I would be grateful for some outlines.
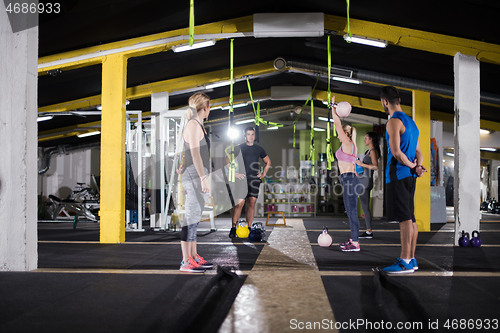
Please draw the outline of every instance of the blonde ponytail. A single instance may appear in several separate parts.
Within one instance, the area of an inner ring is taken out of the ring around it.
[[[353,126],[352,129],[352,135],[351,139],[353,143],[354,147],[354,149],[353,154],[357,154],[357,149],[356,142],[357,132],[355,128]]]
[[[354,146],[354,148],[353,155],[356,151],[357,153],[356,138],[357,134],[356,130],[353,126],[347,124],[341,125],[344,132],[347,136],[352,142]]]
[[[187,119],[193,119],[197,117],[197,111],[194,107],[190,106],[188,106],[187,111]]]
[[[206,107],[209,107],[210,103],[210,99],[209,96],[204,93],[195,93],[189,98],[188,105],[189,103],[188,112],[188,118],[191,119],[195,117],[197,117],[198,112],[199,112]]]

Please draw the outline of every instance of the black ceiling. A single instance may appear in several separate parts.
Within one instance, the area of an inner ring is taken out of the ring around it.
[[[62,9],[60,14],[40,14],[39,35],[39,57],[187,27],[189,20],[189,1],[141,0],[68,1],[60,1]],[[363,20],[432,32],[500,45],[500,26],[497,21],[500,13],[500,1],[392,1],[355,0],[350,2],[350,17]],[[332,66],[375,72],[454,87],[453,57],[389,45],[386,49],[347,43],[339,36],[332,36]],[[128,60],[127,87],[229,68],[229,40],[222,40],[212,47],[184,53],[163,52]],[[319,12],[346,17],[346,0],[260,1],[195,0],[195,25],[210,23],[261,13]],[[314,38],[237,38],[234,42],[234,66],[237,67],[271,61],[279,57],[323,66],[327,65],[326,36]],[[101,94],[101,66],[91,66],[62,72],[58,76],[39,75],[39,107],[45,106]],[[252,90],[256,91],[279,85],[315,85],[316,78],[296,73],[283,73],[251,80]],[[500,66],[481,62],[481,91],[500,96]],[[332,81],[332,91],[352,95],[378,99],[378,87],[364,84],[356,85]],[[38,124],[40,132],[79,123],[99,120],[99,117],[61,116]],[[453,114],[453,100],[432,96],[431,109]],[[481,105],[481,118],[500,122],[499,107]],[[126,109],[150,111],[150,98],[131,101]],[[186,104],[189,94],[171,96],[169,105],[173,108]],[[229,87],[221,87],[207,93],[212,99],[228,97]],[[246,82],[235,83],[235,94],[247,93]],[[50,146],[72,141],[68,139],[40,142],[40,146]],[[411,104],[411,94],[403,92],[403,103]],[[326,91],[328,83],[321,79],[317,87]],[[252,112],[250,107],[236,112]],[[274,102],[277,107],[285,102]],[[355,110],[353,112],[362,113],[367,111]]]

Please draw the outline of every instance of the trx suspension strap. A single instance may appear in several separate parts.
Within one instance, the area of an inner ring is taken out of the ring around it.
[[[277,123],[268,121],[267,121],[260,117],[260,101],[257,105],[257,110],[255,107],[252,94],[250,82],[248,78],[247,79],[247,83],[249,94],[254,112],[255,118],[254,122],[256,126],[259,126],[261,123],[266,125],[269,126],[283,127],[285,125]]]
[[[233,45],[234,39],[231,39],[230,44],[230,88],[229,107],[230,105],[229,112],[229,130],[232,129],[234,112],[233,107]],[[232,137],[231,139],[231,152],[230,156],[229,175],[229,181],[235,183],[235,173],[236,169],[234,153],[234,142]]]
[[[331,68],[331,52],[330,37],[329,35],[327,40],[328,46],[328,90],[327,94],[328,102],[328,115],[326,144],[327,166],[327,170],[331,170],[331,165],[334,161],[334,157],[332,148],[331,143],[330,120],[331,104],[330,106],[331,96],[330,82]],[[335,132],[335,124],[333,124],[333,129]]]
[[[347,34],[348,32],[349,37],[352,37],[352,34],[350,28],[350,20],[349,16],[350,6],[350,0],[346,0],[347,8],[347,21],[348,29]],[[350,43],[349,39],[347,42]]]
[[[257,142],[259,142],[260,134],[259,136],[260,119],[259,121],[260,115],[260,101],[257,106],[257,110],[256,111],[255,107],[251,90],[251,87],[250,82],[248,76],[247,78],[247,84],[250,98],[251,98],[252,105],[254,113],[255,120],[254,121],[256,128],[256,138],[255,138]]]
[[[190,37],[189,41],[189,45],[192,46],[194,42],[194,0],[190,0],[190,9],[189,28],[189,33]]]
[[[317,79],[315,84],[308,98],[302,108],[296,119],[294,120],[293,125],[294,134],[293,137],[293,148],[295,148],[296,142],[295,134],[296,132],[296,124],[300,118],[305,107],[311,98],[314,92],[319,79],[319,76],[317,76]]]

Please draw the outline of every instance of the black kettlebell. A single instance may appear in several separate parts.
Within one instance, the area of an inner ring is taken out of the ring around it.
[[[459,238],[459,245],[462,247],[468,247],[469,245],[469,238],[470,238],[469,234],[464,231],[462,231],[462,237]]]
[[[470,241],[470,245],[473,247],[480,247],[482,243],[480,238],[479,236],[479,232],[476,230],[475,229],[472,233],[472,239]],[[476,236],[473,235],[477,234],[476,235]]]

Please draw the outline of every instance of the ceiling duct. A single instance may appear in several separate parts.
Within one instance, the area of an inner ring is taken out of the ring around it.
[[[324,13],[259,13],[253,15],[253,27],[254,37],[258,38],[273,37],[319,37],[324,35]]]
[[[375,82],[380,84],[396,86],[409,89],[429,91],[432,93],[445,96],[454,97],[454,87],[430,82],[374,72],[361,70],[336,68],[332,67],[331,70],[331,75],[343,76],[365,81]],[[296,61],[287,61],[281,58],[276,58],[275,63],[280,59],[280,62],[286,61],[286,67],[289,67],[293,69],[308,71],[327,76],[328,74],[328,66],[322,66]],[[500,105],[500,96],[496,94],[481,92],[481,102]]]

